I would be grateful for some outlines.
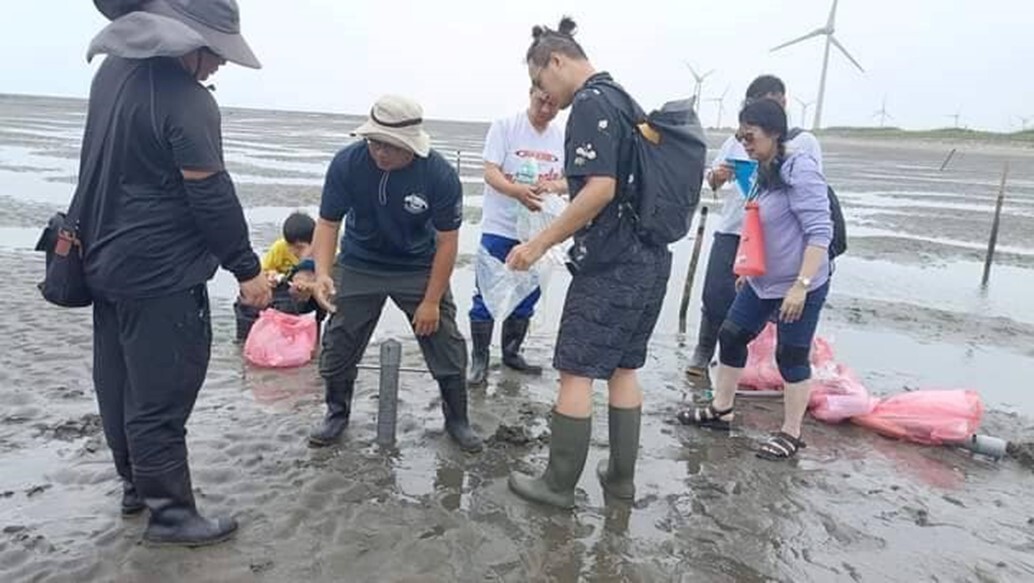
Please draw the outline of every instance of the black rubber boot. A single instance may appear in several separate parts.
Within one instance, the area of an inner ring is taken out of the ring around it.
[[[529,329],[530,319],[510,317],[504,321],[502,329],[502,342],[503,364],[510,368],[527,374],[536,375],[542,375],[542,367],[528,364],[521,353],[521,347]]]
[[[146,509],[146,506],[136,489],[132,481],[126,480],[122,480],[123,492],[121,503],[121,512],[122,516],[127,517],[138,515]]]
[[[604,491],[613,497],[624,500],[634,500],[635,494],[634,475],[639,446],[641,411],[641,407],[633,409],[621,409],[609,407],[609,436],[610,456],[608,460],[602,460],[596,470]]]
[[[325,385],[325,398],[327,409],[324,419],[321,424],[310,432],[309,443],[315,447],[322,447],[331,445],[337,442],[341,435],[347,427],[349,422],[351,403],[354,390],[354,380],[328,380]]]
[[[472,356],[468,384],[474,386],[484,385],[487,381],[490,359],[490,346],[495,323],[491,320],[483,321],[477,321],[471,320]]]
[[[474,431],[469,424],[467,408],[467,388],[461,377],[442,379],[438,381],[442,399],[442,409],[445,420],[445,429],[450,436],[465,452],[474,453],[480,452],[483,448],[483,441]]]
[[[563,415],[554,410],[552,414],[549,459],[548,464],[542,476],[538,478],[515,472],[511,473],[509,479],[509,488],[524,499],[565,509],[572,509],[575,504],[575,488],[584,468],[591,436],[591,418],[578,419]]]
[[[232,537],[238,527],[236,520],[226,517],[208,520],[197,512],[188,468],[185,463],[177,469],[153,476],[135,475],[134,481],[150,513],[150,519],[143,536],[145,543],[159,546],[170,545],[192,547],[207,546],[225,541]]]
[[[695,377],[706,377],[718,343],[718,336],[720,324],[716,326],[706,315],[701,320],[698,333],[698,342],[690,363],[686,371],[688,375]]]

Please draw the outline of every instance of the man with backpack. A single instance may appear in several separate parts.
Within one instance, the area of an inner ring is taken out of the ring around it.
[[[610,456],[596,471],[606,494],[622,499],[634,499],[634,471],[638,451],[642,395],[635,372],[646,362],[647,346],[663,303],[671,266],[670,233],[654,242],[640,227],[658,219],[655,211],[669,201],[652,200],[656,205],[643,206],[639,164],[642,158],[637,123],[644,118],[642,111],[609,74],[596,71],[573,36],[575,23],[564,17],[557,30],[536,26],[526,58],[534,86],[542,88],[561,108],[572,107],[565,135],[565,170],[572,202],[566,211],[534,239],[513,249],[506,260],[511,268],[526,270],[551,247],[573,236],[568,266],[573,275],[565,303],[554,355],[554,367],[561,372],[560,390],[552,416],[549,464],[539,479],[514,472],[509,478],[509,488],[525,499],[563,508],[574,506],[574,490],[585,464],[591,436],[592,388],[594,380],[608,381]],[[684,236],[695,204],[691,161],[681,157],[684,188],[680,193],[685,199],[673,229],[675,238]],[[702,183],[704,146],[700,139],[696,151],[696,193]]]
[[[717,347],[719,330],[736,294],[733,264],[739,244],[743,217],[745,193],[738,188],[730,188],[724,198],[720,221],[715,231],[704,282],[702,309],[697,345],[686,373],[693,377],[705,377]],[[706,177],[707,184],[715,193],[735,177],[732,161],[750,159],[743,146],[734,136],[729,136],[714,159]],[[786,109],[786,88],[782,80],[772,75],[762,75],[753,80],[746,91],[745,102],[749,103],[761,99],[772,99]],[[788,133],[787,150],[808,153],[818,164],[819,171],[822,172],[822,152],[815,135],[795,127]]]

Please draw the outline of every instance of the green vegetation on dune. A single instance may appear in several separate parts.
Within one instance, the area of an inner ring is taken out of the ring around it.
[[[819,135],[866,138],[889,139],[902,139],[971,141],[1005,143],[1013,143],[1034,144],[1034,130],[1030,130],[1008,133],[1003,133],[957,128],[946,128],[930,130],[905,130],[893,127],[876,128],[864,127],[831,127],[818,131]]]

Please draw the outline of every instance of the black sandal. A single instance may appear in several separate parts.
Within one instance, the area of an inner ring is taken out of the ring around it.
[[[799,450],[806,447],[806,443],[800,439],[788,434],[784,432],[776,432],[771,436],[769,440],[761,444],[760,449],[756,454],[759,458],[771,461],[778,461],[790,459],[796,455]]]
[[[709,403],[706,407],[695,407],[684,409],[678,412],[676,416],[679,422],[684,425],[689,425],[721,430],[731,430],[731,422],[722,418],[733,413],[734,409],[733,407],[720,411],[714,408],[713,403]]]

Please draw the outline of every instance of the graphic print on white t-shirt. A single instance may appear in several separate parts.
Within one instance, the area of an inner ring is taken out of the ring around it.
[[[531,123],[525,111],[516,115],[493,122],[487,136],[483,154],[484,162],[498,165],[507,179],[512,182],[526,159],[534,159],[538,167],[540,180],[557,180],[563,177],[564,157],[564,138],[562,126],[555,122],[551,123],[544,132],[538,132]],[[517,240],[516,226],[518,213],[521,204],[517,200],[500,193],[486,183],[484,191],[482,232]]]

